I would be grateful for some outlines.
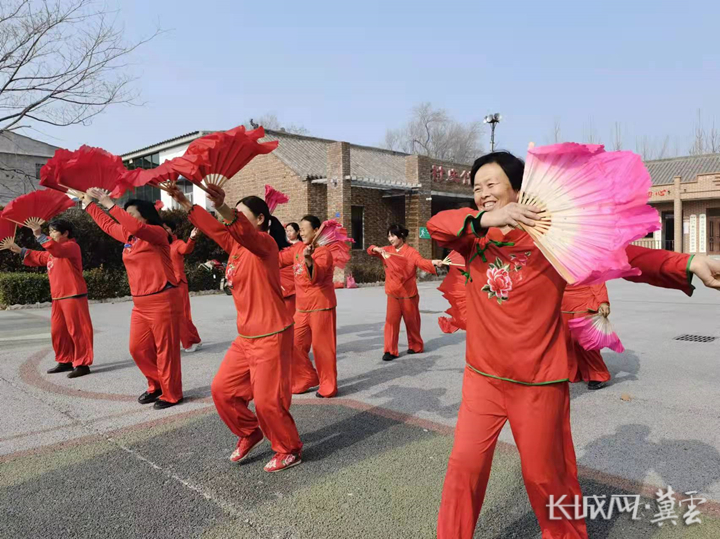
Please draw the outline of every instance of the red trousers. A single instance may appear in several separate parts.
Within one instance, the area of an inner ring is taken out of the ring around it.
[[[325,397],[334,397],[337,393],[336,336],[336,308],[311,312],[295,311],[294,351],[292,369],[292,393],[297,394],[302,393],[319,384],[319,393]],[[316,372],[309,358],[311,345],[317,370]]]
[[[596,381],[601,382],[607,382],[612,378],[599,350],[586,350],[582,347],[569,336],[569,352],[573,354],[577,363],[579,375],[584,382]],[[588,316],[588,313],[563,313],[563,319],[565,323],[574,318]],[[568,335],[570,335],[570,331],[568,327]]]
[[[523,478],[530,501],[541,528],[543,539],[588,539],[585,520],[551,520],[548,505],[552,494],[556,500],[567,494],[566,503],[572,503],[575,495],[581,496],[574,449],[570,429],[569,383],[558,383],[541,386],[528,386],[487,377],[466,368],[463,384],[462,397],[453,446],[444,485],[438,523],[438,539],[472,539],[483,502],[497,439],[504,424],[509,421],[520,454]]]
[[[424,350],[424,344],[420,334],[421,320],[419,309],[419,296],[417,295],[412,298],[407,298],[399,299],[391,296],[387,296],[387,304],[386,319],[384,331],[384,352],[388,352],[393,355],[398,356],[398,345],[400,324],[401,318],[404,319],[407,332],[408,344],[409,349],[419,353]]]
[[[211,390],[213,400],[220,417],[232,432],[240,438],[250,436],[259,426],[264,434],[270,441],[273,451],[280,453],[299,453],[302,446],[295,423],[289,411],[292,397],[290,389],[290,373],[293,351],[292,347],[293,337],[291,327],[279,333],[256,339],[237,337],[226,354],[212,383]],[[256,416],[248,408],[248,403],[254,399]]]
[[[90,366],[93,362],[93,328],[90,316],[87,296],[78,298],[68,298],[53,301],[51,309],[51,333],[52,343],[55,354],[55,360],[59,363],[72,363],[74,367],[81,366]]]
[[[162,391],[162,400],[173,403],[182,399],[182,381],[180,355],[180,332],[179,328],[182,306],[178,288],[170,288],[162,292],[147,296],[133,297],[134,306],[132,310],[130,332],[130,354],[148,382],[148,392]]]
[[[188,286],[187,282],[180,282],[178,288],[179,293],[182,306],[182,314],[180,320],[180,340],[181,344],[184,349],[190,348],[194,344],[200,343],[201,339],[195,326],[192,320],[190,299]]]

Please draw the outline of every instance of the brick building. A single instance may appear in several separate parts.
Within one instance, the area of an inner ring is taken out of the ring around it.
[[[289,195],[290,203],[277,207],[276,216],[284,222],[297,221],[305,214],[314,214],[322,220],[334,218],[342,222],[355,240],[350,268],[361,279],[365,273],[377,272],[380,266],[363,252],[370,244],[386,245],[386,228],[393,223],[404,224],[410,231],[408,243],[419,250],[424,257],[441,256],[440,252],[426,235],[425,222],[438,211],[470,205],[472,201],[469,173],[470,165],[438,161],[425,157],[319,138],[291,134],[280,131],[266,131],[266,140],[279,140],[278,148],[270,154],[257,157],[226,184],[225,188],[231,203],[247,195],[263,196],[265,183]],[[191,141],[209,132],[196,131],[122,156],[127,166],[149,168],[183,153]],[[206,205],[205,193],[188,182],[179,182],[196,204]],[[162,198],[167,207],[174,205],[164,192],[148,188],[140,195],[152,199]]]
[[[40,169],[54,154],[58,147],[19,134],[11,131],[0,131],[0,205],[6,204],[16,197],[30,192],[39,189]]]
[[[720,255],[720,154],[680,157],[646,162],[653,184],[650,193],[650,203],[659,211],[661,218],[661,228],[649,237],[636,243],[649,247],[694,254]]]

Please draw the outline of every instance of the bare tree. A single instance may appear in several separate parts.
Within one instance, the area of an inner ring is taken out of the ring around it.
[[[715,125],[715,121],[713,120],[712,128],[710,130],[708,134],[707,141],[707,148],[710,153],[716,153],[720,152],[720,134],[717,129]]]
[[[619,151],[623,149],[623,139],[622,126],[619,122],[615,122],[612,131],[612,147],[613,151]]]
[[[655,151],[652,144],[649,139],[645,134],[642,138],[636,138],[635,151],[642,157],[643,161],[651,160],[655,158]]]
[[[95,2],[91,0],[4,0],[0,5],[0,130],[17,130],[37,123],[58,126],[85,124],[111,104],[132,103],[137,96],[130,86],[133,80],[126,72],[128,54],[160,33],[132,43],[127,43],[122,36],[123,30],[117,26],[110,12],[95,8]]]
[[[656,159],[663,159],[671,156],[669,154],[670,137],[666,136],[660,148],[656,153]]]
[[[697,122],[694,131],[693,143],[689,150],[690,155],[701,155],[706,153],[706,135],[702,118],[702,111],[698,108],[697,115]]]
[[[410,120],[406,125],[398,129],[388,129],[382,146],[386,148],[412,154],[424,155],[442,160],[460,163],[470,163],[482,153],[481,139],[482,129],[480,122],[461,123],[450,117],[444,109],[434,109],[430,103],[423,103],[413,108]]]
[[[304,126],[293,124],[283,126],[275,113],[266,113],[256,119],[251,118],[246,127],[253,128],[258,126],[262,126],[267,129],[301,135],[308,135],[309,131]]]
[[[589,118],[588,121],[583,128],[583,139],[585,143],[590,144],[601,144],[601,140],[594,126],[593,118]]]

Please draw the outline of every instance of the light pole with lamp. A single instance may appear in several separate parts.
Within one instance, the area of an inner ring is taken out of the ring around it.
[[[495,139],[494,137],[496,125],[501,121],[502,117],[499,113],[496,113],[487,115],[484,119],[482,123],[490,124],[491,128],[491,151],[494,151],[495,143]]]

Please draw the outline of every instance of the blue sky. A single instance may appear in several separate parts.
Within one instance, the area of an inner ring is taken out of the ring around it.
[[[699,108],[708,127],[714,118],[720,128],[720,40],[717,27],[720,16],[720,1],[616,1],[590,2],[382,1],[222,1],[154,0],[147,2],[115,0],[129,40],[150,34],[157,24],[168,31],[135,53],[132,68],[145,105],[112,107],[90,125],[25,133],[71,149],[86,142],[120,154],[197,129],[226,129],[271,111],[283,122],[303,125],[315,136],[369,145],[380,144],[387,128],[405,123],[413,106],[425,100],[445,109],[458,120],[480,120],[488,112],[499,112],[505,117],[497,132],[498,146],[523,153],[528,141],[549,143],[555,119],[560,121],[563,139],[581,141],[590,124],[609,147],[613,122],[622,122],[626,149],[634,149],[636,138],[646,136],[660,144],[667,135],[681,154],[687,154]]]

